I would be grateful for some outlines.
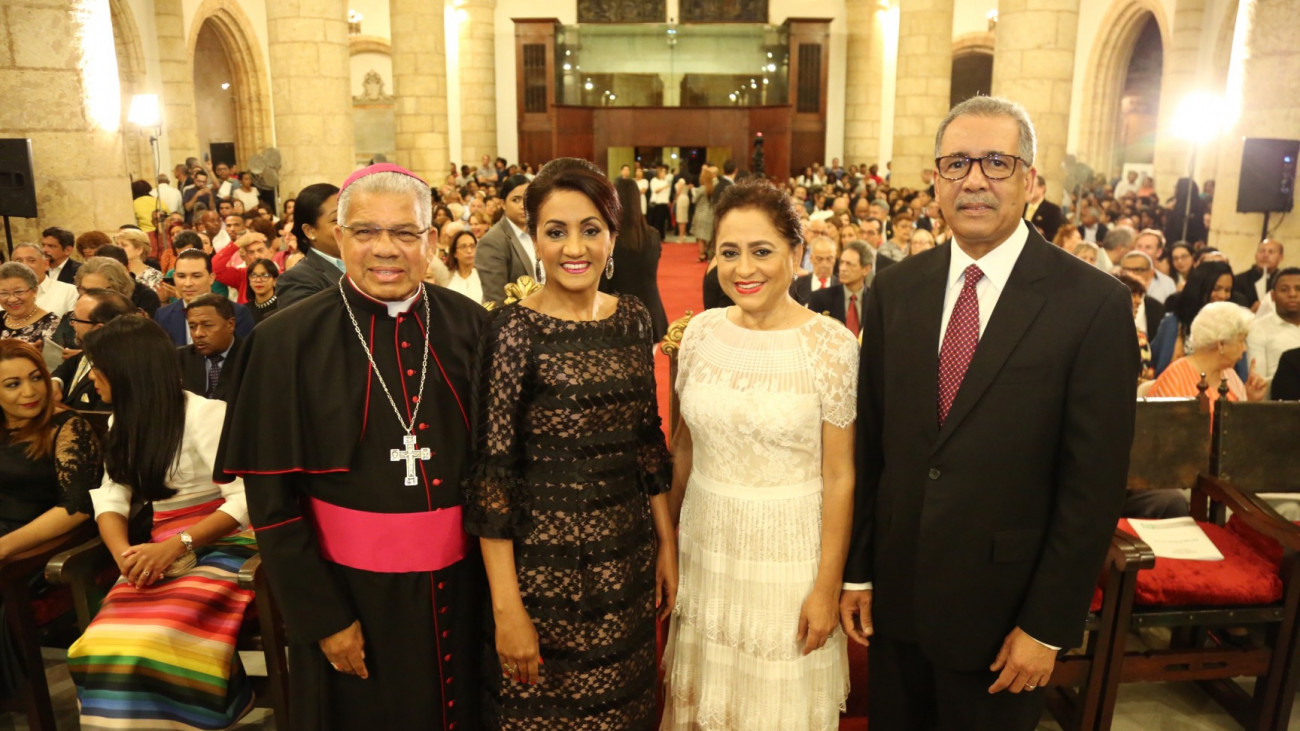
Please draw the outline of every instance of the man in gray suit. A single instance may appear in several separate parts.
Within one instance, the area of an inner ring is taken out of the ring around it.
[[[526,229],[525,220],[524,198],[529,181],[524,175],[515,175],[507,178],[502,185],[501,196],[504,201],[504,215],[479,241],[475,259],[475,266],[478,271],[482,287],[484,300],[502,304],[505,297],[504,286],[524,275],[532,276],[541,283],[543,276],[537,264],[535,245]]]

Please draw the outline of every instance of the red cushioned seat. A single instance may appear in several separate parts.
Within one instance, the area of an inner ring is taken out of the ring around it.
[[[1138,572],[1135,599],[1135,605],[1152,607],[1258,605],[1281,601],[1283,587],[1275,566],[1235,532],[1211,523],[1198,523],[1224,557],[1224,561],[1198,561],[1157,558],[1154,568]],[[1121,520],[1118,527],[1133,535],[1137,535],[1126,520]]]
[[[1276,541],[1257,532],[1238,516],[1234,515],[1228,521],[1227,528],[1242,539],[1258,553],[1270,561],[1275,570],[1279,570],[1282,564],[1283,552],[1281,545]],[[1295,524],[1300,525],[1300,521]]]
[[[1094,587],[1094,591],[1089,610],[1090,613],[1095,613],[1101,610],[1103,599],[1103,592],[1100,586]]]

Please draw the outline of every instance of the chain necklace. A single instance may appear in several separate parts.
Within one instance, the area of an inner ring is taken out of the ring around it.
[[[425,322],[425,337],[420,382],[409,423],[403,417],[389,388],[376,363],[344,291],[342,282],[347,277],[340,277],[338,285],[342,300],[352,325],[372,369],[405,433],[403,440],[403,449],[390,449],[390,462],[406,461],[405,485],[410,486],[419,484],[415,472],[415,463],[417,459],[423,461],[430,459],[433,454],[429,448],[417,449],[414,431],[419,408],[422,404],[430,349],[430,309],[427,293],[421,292],[426,317]]]

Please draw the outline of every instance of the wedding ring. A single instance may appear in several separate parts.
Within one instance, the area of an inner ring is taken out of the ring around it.
[[[1026,684],[1025,689],[1031,691],[1035,690],[1037,686],[1033,685],[1027,685]]]
[[[503,669],[509,674],[515,674],[517,671],[517,666],[513,664],[504,664]]]

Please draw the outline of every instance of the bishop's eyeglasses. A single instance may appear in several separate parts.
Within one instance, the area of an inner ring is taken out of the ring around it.
[[[426,233],[431,229],[387,228],[366,225],[362,226],[340,225],[339,227],[348,231],[353,238],[359,242],[366,243],[377,240],[380,235],[387,232],[391,240],[401,244],[410,245],[419,242],[422,235]]]
[[[940,157],[935,160],[937,171],[941,178],[951,181],[960,181],[967,177],[975,164],[979,164],[983,177],[992,180],[1000,180],[1009,178],[1014,174],[1018,163],[1030,164],[1017,156],[1000,153],[991,153],[981,157],[972,157],[964,155],[952,155]]]

